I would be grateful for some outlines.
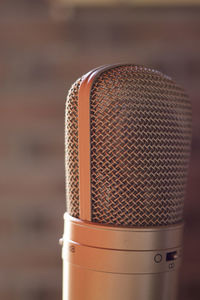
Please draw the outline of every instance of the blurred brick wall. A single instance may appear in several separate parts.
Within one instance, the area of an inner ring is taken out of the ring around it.
[[[181,274],[181,291],[180,300],[200,300],[200,294],[200,179],[200,54],[200,8],[177,9],[139,8],[98,9],[93,8],[72,10],[67,20],[56,20],[50,17],[47,1],[32,0],[5,1],[1,0],[0,5],[0,133],[0,193],[1,197],[0,222],[0,299],[9,300],[50,300],[61,299],[61,261],[58,240],[63,230],[62,216],[65,210],[64,171],[64,105],[66,92],[75,79],[92,68],[99,65],[118,62],[131,62],[151,66],[169,74],[187,89],[193,103],[193,132],[192,157],[185,213],[186,218],[184,262]]]

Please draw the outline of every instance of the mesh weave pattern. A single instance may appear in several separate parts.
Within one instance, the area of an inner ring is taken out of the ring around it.
[[[91,92],[91,182],[92,222],[131,226],[154,226],[174,224],[182,220],[184,193],[189,157],[191,129],[191,108],[187,97],[181,88],[174,84],[172,80],[158,72],[141,67],[127,65],[109,69],[100,75],[94,83]]]
[[[78,218],[79,216],[79,180],[78,157],[78,92],[81,81],[79,78],[72,86],[68,94],[66,103],[65,128],[65,159],[66,181],[66,192],[67,208],[67,212],[72,216]]]
[[[95,81],[92,87],[90,100],[91,134],[91,188],[92,222],[111,224],[123,226],[155,226],[175,224],[182,220],[184,193],[189,157],[191,133],[191,110],[189,101],[183,90],[179,87],[169,78],[158,72],[145,68],[132,65],[111,68],[102,73]],[[78,157],[78,92],[81,80],[79,78],[70,89],[66,104],[66,172],[67,210],[70,215],[79,218],[79,180]]]

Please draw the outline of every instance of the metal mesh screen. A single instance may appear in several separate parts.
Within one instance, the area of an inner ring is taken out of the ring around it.
[[[92,87],[90,100],[91,104],[90,115],[91,119],[91,188],[92,222],[114,224],[124,226],[151,226],[168,225],[181,222],[183,213],[183,203],[189,156],[191,133],[191,110],[189,101],[183,90],[179,87],[168,77],[149,69],[132,65],[126,65],[109,69],[100,75],[95,81]],[[66,135],[65,139],[66,147],[66,177],[67,211],[72,216],[79,218],[79,180],[78,157],[78,90],[82,79],[78,79],[71,88],[68,95],[66,105]]]
[[[71,216],[79,218],[79,180],[78,157],[78,92],[81,81],[79,78],[72,86],[68,94],[66,103],[65,128],[65,159],[66,181],[66,193],[67,207],[67,211]]]
[[[114,224],[125,226],[153,226],[174,224],[182,220],[184,194],[189,157],[191,129],[191,110],[189,101],[183,90],[179,87],[168,77],[158,72],[141,67],[127,65],[109,69],[100,75],[93,84],[91,95],[91,186],[92,212],[92,222]]]

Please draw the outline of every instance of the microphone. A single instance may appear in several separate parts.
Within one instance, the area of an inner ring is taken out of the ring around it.
[[[91,71],[76,81],[69,91],[66,103],[65,145],[66,187],[67,211],[64,216],[65,226],[62,242],[63,274],[63,300],[177,300],[178,280],[182,253],[183,209],[185,189],[190,154],[191,134],[191,105],[185,92],[169,77],[160,72],[146,67],[130,64],[102,66]]]

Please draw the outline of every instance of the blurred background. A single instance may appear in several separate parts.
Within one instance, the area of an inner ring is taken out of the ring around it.
[[[200,300],[200,151],[200,5],[199,1],[130,1],[120,2],[116,0],[99,1],[85,0],[53,1],[37,0],[0,0],[0,7],[0,177],[0,194],[1,198],[0,217],[0,299],[9,300],[50,300],[61,299],[62,278],[61,251],[58,241],[63,232],[63,214],[65,209],[64,162],[64,118],[65,98],[69,87],[79,76],[97,66],[104,64],[130,62],[150,66],[168,74],[186,89],[190,96],[193,108],[193,130],[192,153],[185,209],[185,222],[184,258],[181,274],[180,300]]]

